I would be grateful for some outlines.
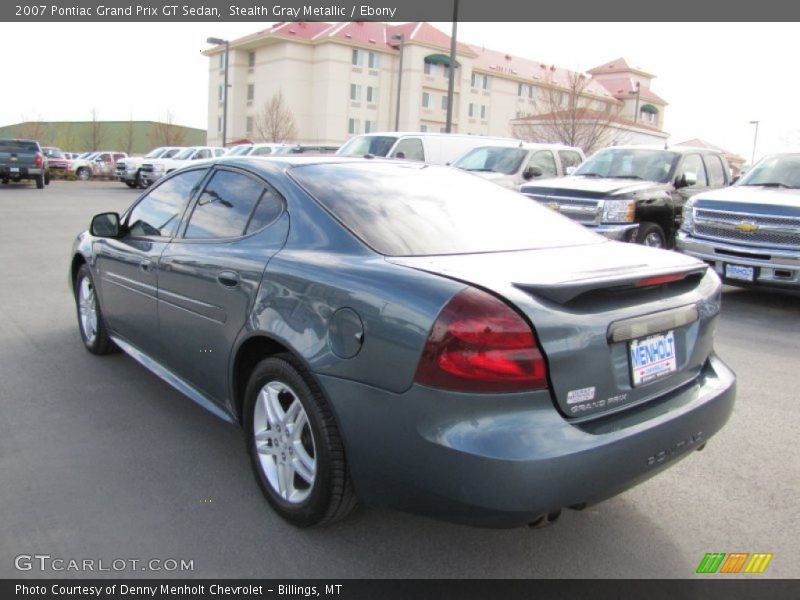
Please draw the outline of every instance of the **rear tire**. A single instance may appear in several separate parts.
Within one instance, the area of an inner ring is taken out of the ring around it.
[[[299,527],[307,527],[336,521],[346,516],[357,503],[350,478],[342,441],[330,409],[318,385],[302,364],[289,354],[281,354],[264,360],[255,367],[246,388],[243,417],[247,446],[255,476],[269,503],[282,518]]]
[[[78,322],[80,334],[85,347],[90,352],[97,355],[104,355],[116,351],[117,347],[109,337],[103,318],[90,269],[88,265],[84,264],[79,268],[74,285]]]
[[[39,175],[35,176],[35,181],[37,189],[44,189],[45,185],[45,176],[43,175]]]
[[[660,226],[654,223],[642,223],[639,228],[636,238],[636,243],[650,247],[663,248],[667,248],[666,239],[664,232]]]

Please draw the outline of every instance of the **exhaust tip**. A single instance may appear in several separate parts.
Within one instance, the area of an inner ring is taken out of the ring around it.
[[[557,510],[546,513],[539,516],[528,524],[529,528],[534,529],[538,529],[546,527],[551,525],[555,523],[559,518],[561,514],[561,509],[557,509]]]

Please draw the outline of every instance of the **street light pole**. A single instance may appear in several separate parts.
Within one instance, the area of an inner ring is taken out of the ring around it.
[[[207,43],[225,46],[224,63],[225,61],[224,74],[223,112],[222,121],[222,147],[226,147],[227,135],[227,124],[228,90],[229,58],[229,41],[218,38],[211,37],[207,38]]]
[[[755,161],[757,139],[759,123],[758,119],[753,121],[749,121],[751,125],[755,125],[754,134],[753,147],[751,161],[751,168]]]
[[[399,66],[398,73],[397,96],[395,120],[395,131],[399,131],[399,123],[402,79],[404,49],[404,34],[402,33],[392,35],[392,40],[399,42]]]
[[[457,64],[456,62],[457,44],[457,30],[458,8],[458,0],[453,0],[454,2],[450,55],[450,60],[448,84],[448,97],[446,123],[446,133],[451,133],[452,129],[452,121],[454,93],[455,72]]]

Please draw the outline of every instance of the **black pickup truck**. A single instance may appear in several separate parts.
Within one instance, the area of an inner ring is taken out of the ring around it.
[[[49,174],[47,160],[38,142],[34,140],[14,139],[0,139],[0,180],[3,184],[7,184],[11,181],[34,180],[38,189],[43,189],[49,182]]]
[[[617,146],[601,150],[584,162],[568,177],[525,183],[520,188],[520,192],[612,239],[659,247],[672,247],[680,224],[684,205],[689,198],[698,193],[727,186],[730,182],[730,170],[723,154],[706,149],[677,146],[670,148],[643,146]]]

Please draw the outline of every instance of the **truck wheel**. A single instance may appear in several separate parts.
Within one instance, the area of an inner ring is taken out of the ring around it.
[[[666,248],[666,242],[664,233],[661,227],[654,223],[642,223],[639,228],[636,239],[636,243],[646,246],[660,248]]]
[[[45,185],[49,185],[50,183],[50,176],[48,171],[45,175]]]
[[[9,183],[9,179],[2,179],[2,184],[4,185],[8,185]]]
[[[45,176],[43,175],[37,175],[36,177],[35,175],[35,180],[37,189],[44,189],[45,185]]]
[[[245,394],[244,425],[248,449],[257,481],[272,507],[283,518],[296,526],[305,527],[331,522],[342,518],[352,510],[356,501],[340,436],[332,414],[319,387],[304,367],[289,354],[281,354],[266,359],[257,365],[250,378]]]
[[[130,188],[135,188],[138,186],[137,182],[133,182],[126,180],[123,182]]]
[[[143,180],[140,171],[137,171],[136,177],[135,180],[135,186],[142,189],[146,188],[147,186]]]
[[[90,179],[90,173],[88,169],[84,167],[82,167],[77,170],[76,174],[79,180],[84,181],[86,181]]]

